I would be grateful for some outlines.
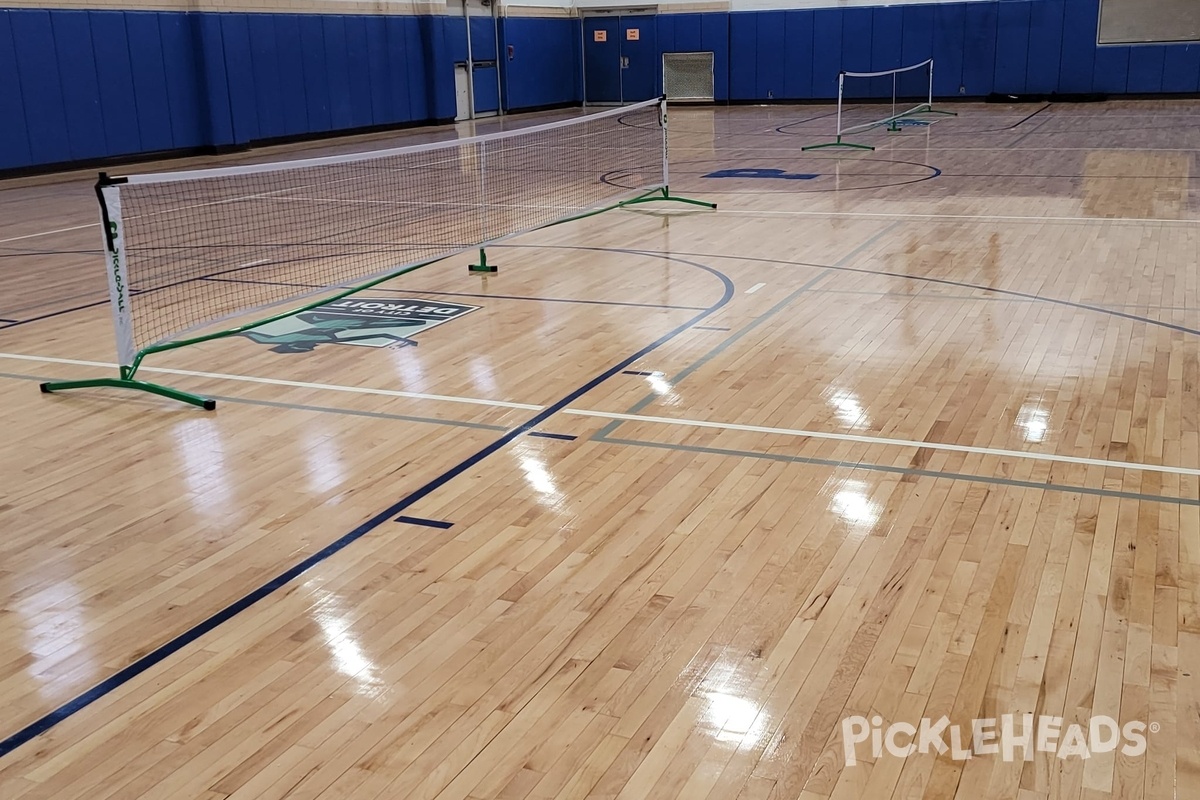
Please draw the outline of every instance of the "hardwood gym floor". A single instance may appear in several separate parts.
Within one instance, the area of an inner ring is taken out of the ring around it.
[[[501,272],[481,278],[455,258],[362,293],[478,306],[401,349],[326,346],[284,354],[239,337],[152,357],[144,377],[217,397],[215,413],[111,389],[40,395],[38,381],[111,374],[112,338],[90,173],[0,183],[0,487],[0,798],[72,798],[650,798],[790,800],[912,798],[1187,798],[1200,796],[1200,321],[1198,169],[1200,102],[1156,101],[1070,106],[956,106],[959,116],[897,133],[867,132],[876,152],[800,151],[830,135],[829,107],[671,109],[672,189],[720,203],[717,213],[673,208],[615,212],[523,236],[489,252]],[[945,716],[969,732],[973,720],[1028,713],[1086,725],[1096,716],[1147,723],[1146,752],[1008,761],[998,755],[874,754],[866,741],[846,765],[842,720],[857,715],[913,725]],[[455,135],[446,128],[286,150],[311,153]],[[773,177],[704,177],[717,170],[782,170]],[[220,163],[275,157],[261,150]]]

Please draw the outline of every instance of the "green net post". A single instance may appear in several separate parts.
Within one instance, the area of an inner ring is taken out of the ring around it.
[[[498,267],[493,264],[489,264],[486,257],[486,250],[480,247],[479,254],[479,263],[475,264],[470,264],[468,268],[469,272],[486,273],[494,273],[498,272]]]

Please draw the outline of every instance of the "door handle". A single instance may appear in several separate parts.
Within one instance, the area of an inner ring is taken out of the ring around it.
[[[621,56],[621,69],[625,69],[629,68],[629,56]]]

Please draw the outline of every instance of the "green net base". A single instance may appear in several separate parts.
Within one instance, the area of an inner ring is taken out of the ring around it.
[[[121,378],[103,378],[86,380],[42,383],[39,387],[44,394],[64,390],[90,388],[121,388],[138,390],[176,400],[208,410],[214,410],[216,406],[215,400],[152,383],[137,380]]]

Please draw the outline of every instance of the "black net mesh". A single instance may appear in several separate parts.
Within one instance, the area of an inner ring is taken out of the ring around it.
[[[135,343],[140,349],[210,324],[329,289],[352,286],[363,281],[548,224],[663,184],[663,132],[658,123],[659,106],[652,103],[549,125],[457,142],[251,168],[231,168],[181,174],[179,179],[141,182],[136,177],[119,189]]]

